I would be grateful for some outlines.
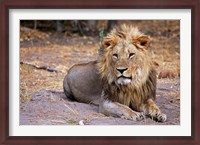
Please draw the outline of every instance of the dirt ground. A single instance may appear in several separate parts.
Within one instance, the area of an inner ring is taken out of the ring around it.
[[[48,32],[44,32],[24,27],[20,27],[20,125],[100,125],[180,125],[180,48],[179,44],[180,36],[180,30],[179,21],[153,21],[119,21],[119,23],[130,23],[137,26],[142,32],[151,36],[152,40],[150,51],[152,58],[158,72],[157,97],[156,101],[161,110],[167,115],[167,121],[164,123],[159,123],[154,121],[150,118],[137,122],[132,121],[119,118],[108,117],[98,112],[98,106],[76,102],[68,99],[63,92],[63,80],[69,69],[72,65],[79,63],[84,63],[96,59],[97,55],[98,45],[99,40],[98,36],[80,36],[74,33],[70,35],[68,33]]]

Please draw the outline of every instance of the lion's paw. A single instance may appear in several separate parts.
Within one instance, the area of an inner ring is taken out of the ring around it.
[[[165,122],[167,120],[167,116],[164,114],[160,112],[156,112],[149,115],[155,120],[159,122]]]
[[[158,114],[157,117],[156,117],[158,122],[164,122],[168,119],[167,118],[166,114],[160,113],[162,114]]]
[[[135,119],[133,120],[140,121],[142,120],[145,119],[145,116],[143,112],[139,112],[141,113],[137,113],[135,116]]]

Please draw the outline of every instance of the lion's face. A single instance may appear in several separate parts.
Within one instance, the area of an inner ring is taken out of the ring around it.
[[[122,41],[118,41],[120,42],[116,44],[117,45],[113,47],[113,50],[111,56],[111,61],[113,68],[114,75],[116,76],[116,83],[121,85],[125,85],[131,83],[132,79],[134,79],[133,69],[135,72],[136,66],[134,62],[138,52],[136,46],[130,43],[126,43]]]
[[[148,72],[149,59],[147,55],[147,50],[145,49],[149,46],[150,40],[149,36],[144,35],[140,33],[137,29],[133,27],[132,29],[129,27],[123,28],[122,26],[122,30],[118,30],[114,29],[108,36],[104,38],[103,43],[103,47],[104,51],[103,58],[105,58],[101,61],[104,63],[104,67],[101,67],[103,74],[103,75],[107,75],[107,78],[110,83],[115,82],[115,84],[120,85],[127,85],[133,83],[137,84],[137,82],[140,84],[142,80],[145,80]],[[126,32],[127,28],[131,29],[132,30]]]

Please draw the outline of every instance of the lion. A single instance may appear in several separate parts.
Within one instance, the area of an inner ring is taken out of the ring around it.
[[[118,117],[123,118],[129,120],[138,121],[143,119],[147,116],[149,116],[155,120],[161,122],[165,122],[167,118],[161,111],[154,101],[155,101],[156,94],[157,74],[148,51],[149,46],[151,41],[150,37],[142,33],[135,27],[131,25],[125,25],[125,24],[118,27],[113,28],[113,30],[104,37],[102,41],[97,60],[82,64],[77,64],[72,67],[68,72],[64,79],[63,84],[64,92],[67,97],[84,103],[92,103],[99,106],[99,112],[104,114],[108,116]]]

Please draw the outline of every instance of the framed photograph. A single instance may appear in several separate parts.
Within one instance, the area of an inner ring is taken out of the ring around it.
[[[1,144],[171,144],[200,144],[199,133],[199,93],[198,89],[199,79],[199,16],[199,0],[139,0],[97,1],[88,0],[44,1],[2,0],[1,5],[1,89],[1,140]]]

